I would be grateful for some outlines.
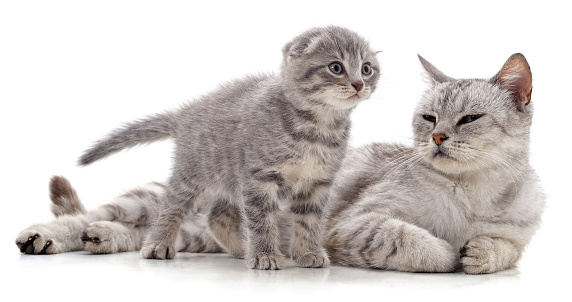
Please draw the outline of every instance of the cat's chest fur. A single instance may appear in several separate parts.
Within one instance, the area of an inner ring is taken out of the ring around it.
[[[444,183],[439,186],[442,189],[438,192],[433,191],[426,195],[432,195],[429,203],[424,203],[422,207],[425,213],[419,216],[420,224],[435,235],[448,241],[455,247],[463,245],[469,239],[473,236],[474,224],[499,214],[498,201],[505,194],[507,187],[501,183],[490,178],[475,176],[477,177],[454,178],[456,179],[444,178],[440,178]]]
[[[282,107],[281,123],[282,129],[278,135],[284,143],[280,147],[280,158],[272,168],[281,175],[284,180],[284,186],[295,192],[307,189],[316,183],[331,182],[339,168],[346,153],[348,132],[351,126],[349,119],[349,112],[343,111],[332,112],[328,111],[318,112],[297,109],[293,107]]]
[[[297,151],[292,157],[276,166],[276,169],[284,179],[287,186],[297,191],[299,188],[314,182],[330,180],[334,177],[336,171],[339,169],[340,163],[345,153],[343,148],[336,148],[334,149],[323,146],[306,143],[298,145]]]

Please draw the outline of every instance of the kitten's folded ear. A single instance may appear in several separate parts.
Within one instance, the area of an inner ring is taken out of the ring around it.
[[[525,107],[530,103],[532,90],[532,76],[529,64],[524,56],[519,53],[515,53],[507,60],[499,72],[490,80],[494,83],[511,92],[513,100],[517,106],[518,110],[524,111]]]
[[[312,39],[305,37],[303,38],[298,38],[291,42],[285,45],[282,50],[283,54],[285,58],[292,57],[296,57],[301,55],[308,51],[309,47],[312,43]]]
[[[434,85],[438,83],[448,82],[449,81],[453,80],[453,79],[447,76],[430,63],[428,61],[418,54],[418,57],[422,65],[427,72],[429,81]]]

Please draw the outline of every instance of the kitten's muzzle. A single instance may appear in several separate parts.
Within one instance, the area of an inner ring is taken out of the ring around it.
[[[355,92],[359,92],[363,89],[364,83],[360,81],[361,82],[355,82],[351,84],[353,88],[357,91]]]

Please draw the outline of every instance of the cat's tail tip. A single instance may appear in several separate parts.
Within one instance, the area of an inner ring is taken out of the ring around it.
[[[87,212],[80,200],[77,193],[66,178],[62,176],[53,176],[50,181],[49,188],[50,194],[50,198],[52,202],[51,207],[51,211],[56,217],[64,215],[71,215],[84,214]]]

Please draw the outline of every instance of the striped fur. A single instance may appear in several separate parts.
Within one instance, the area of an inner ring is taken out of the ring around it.
[[[158,214],[153,223],[141,251],[144,258],[169,259],[174,257],[180,227],[194,215],[206,215],[206,223],[219,244],[234,255],[246,258],[248,267],[256,269],[279,269],[284,267],[285,254],[290,254],[301,267],[323,267],[329,265],[328,257],[320,242],[321,232],[320,222],[323,216],[328,187],[340,166],[346,151],[350,127],[350,112],[375,90],[380,71],[376,55],[365,40],[352,31],[337,26],[309,29],[284,46],[282,67],[279,74],[249,76],[227,84],[197,100],[184,105],[176,111],[159,114],[125,125],[91,147],[79,159],[80,165],[86,165],[126,148],[171,137],[176,145],[172,173],[158,204]],[[282,250],[280,208],[290,209],[294,239],[289,250]],[[201,199],[209,202],[203,213],[195,210]],[[230,232],[224,229],[232,225]]]
[[[468,274],[493,273],[516,265],[524,249],[539,225],[545,202],[537,177],[528,160],[532,106],[530,102],[531,72],[525,58],[520,53],[511,56],[497,75],[489,80],[456,80],[446,76],[424,59],[420,58],[433,83],[417,107],[413,118],[414,146],[374,144],[350,151],[333,185],[324,242],[333,263],[352,266],[418,272],[453,272],[458,265]]]
[[[350,150],[334,180],[322,178],[305,185],[297,185],[295,193],[287,186],[290,174],[301,175],[308,172],[285,164],[281,170],[252,169],[249,174],[262,185],[245,191],[249,206],[242,215],[240,207],[229,206],[232,195],[226,195],[226,199],[214,199],[208,213],[191,213],[185,218],[177,236],[177,251],[209,252],[228,251],[240,258],[246,255],[243,245],[249,232],[270,232],[280,238],[280,252],[287,254],[290,246],[316,247],[299,241],[300,235],[320,236],[320,228],[324,229],[323,244],[334,264],[358,267],[418,272],[450,272],[460,267],[468,274],[492,273],[515,266],[539,224],[544,206],[544,197],[535,174],[528,162],[529,137],[532,114],[530,95],[530,79],[518,79],[530,75],[529,67],[522,55],[512,55],[498,74],[490,80],[455,80],[444,75],[425,60],[420,59],[434,82],[417,107],[413,120],[415,147],[390,144],[374,144]],[[20,234],[16,242],[23,253],[58,253],[81,248],[81,231],[96,217],[122,225],[115,230],[117,247],[104,246],[101,233],[112,234],[104,221],[92,225],[97,232],[83,237],[89,251],[111,253],[139,248],[128,237],[143,239],[141,232],[150,221],[148,213],[157,213],[157,205],[165,187],[153,185],[142,190],[136,189],[108,205],[84,214],[76,194],[67,181],[59,180],[58,196],[68,202],[52,201],[63,206],[56,213],[77,214],[72,217],[65,215],[46,225],[34,225]],[[261,188],[266,188],[277,199],[292,194],[292,203],[264,203]],[[275,268],[282,264],[278,258],[258,257],[251,265]],[[298,262],[317,263],[319,259],[292,251],[292,255]],[[276,213],[275,229],[264,214],[269,212]],[[433,135],[437,132],[448,139],[433,140]],[[331,194],[325,207],[325,198],[331,184]],[[306,120],[311,120],[313,115],[299,114]],[[511,79],[510,86],[498,79]],[[309,167],[312,163],[308,158],[304,164]],[[481,115],[475,120],[466,116]],[[102,246],[98,250],[89,244]],[[267,242],[256,242],[263,247]]]

